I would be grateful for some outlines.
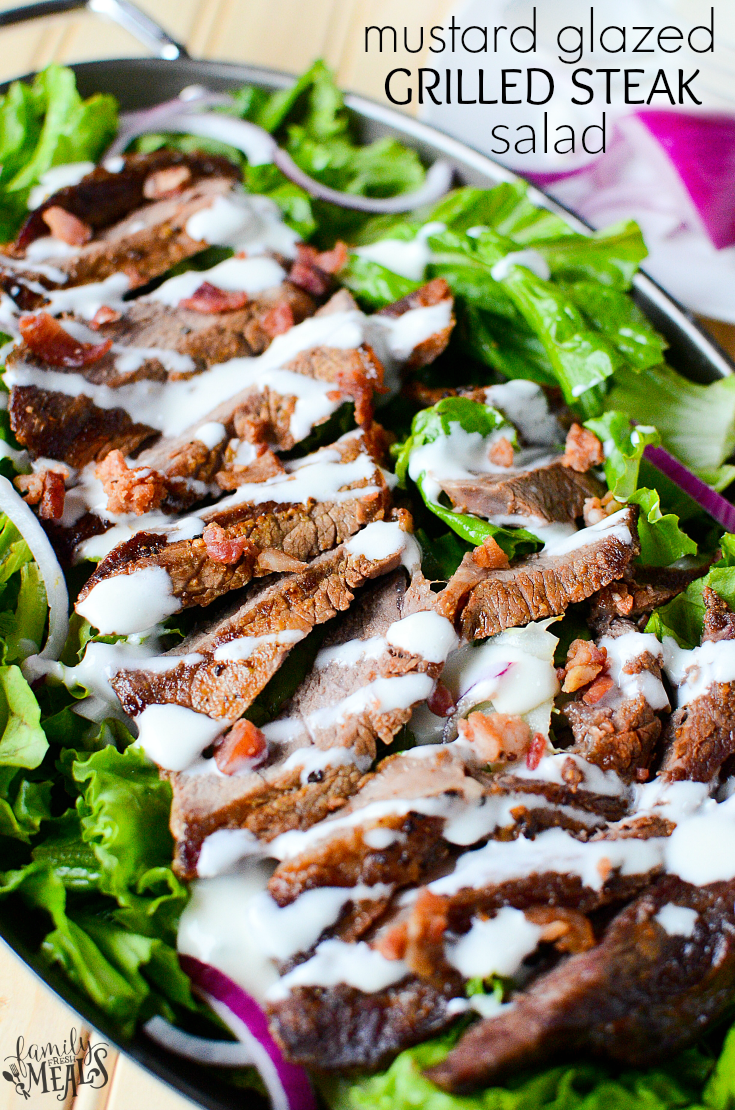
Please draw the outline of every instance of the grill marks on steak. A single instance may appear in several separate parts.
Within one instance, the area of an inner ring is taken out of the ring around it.
[[[22,260],[31,242],[50,233],[43,214],[51,207],[63,208],[92,228],[94,236],[73,255],[52,259],[53,267],[66,275],[65,287],[101,281],[115,272],[126,272],[132,287],[142,285],[206,246],[186,235],[185,226],[190,216],[213,203],[215,197],[228,194],[241,173],[227,158],[199,153],[185,154],[168,149],[151,153],[126,155],[121,173],[113,174],[100,165],[77,184],[58,191],[32,212],[8,252],[8,258]],[[173,167],[187,168],[188,178],[174,194],[159,200],[148,199],[144,191],[146,181],[154,174]],[[34,274],[31,261],[20,270],[8,262],[7,269],[22,282],[25,277],[38,278],[46,285],[50,284],[42,272]]]
[[[603,487],[592,475],[575,471],[556,460],[551,464],[501,478],[490,475],[479,475],[471,480],[445,480],[440,482],[442,489],[449,497],[457,511],[474,513],[487,518],[497,515],[515,515],[535,518],[547,522],[561,522],[572,523],[582,515],[586,498],[602,496]]]
[[[609,924],[600,944],[588,952],[570,957],[518,997],[512,1010],[471,1027],[446,1059],[427,1073],[431,1080],[452,1093],[464,1093],[497,1081],[519,1068],[535,1066],[580,1049],[635,1067],[645,1067],[676,1054],[691,1040],[693,1028],[701,1032],[724,1012],[735,984],[735,882],[693,887],[674,876],[665,876],[628,906]],[[697,911],[693,935],[669,934],[655,916],[669,903]]]
[[[563,613],[570,604],[584,600],[611,582],[621,578],[627,567],[640,550],[636,527],[636,509],[627,508],[607,521],[618,521],[627,529],[630,539],[623,538],[612,530],[588,529],[590,542],[559,555],[532,555],[516,562],[506,569],[484,571],[472,560],[472,552],[465,556],[458,570],[439,596],[438,610],[451,619],[459,617],[458,622],[465,639],[477,639],[496,635],[505,629]]]
[[[120,574],[130,574],[151,566],[163,567],[170,579],[173,596],[180,600],[182,607],[206,606],[225,594],[248,584],[252,577],[270,573],[270,562],[264,567],[258,563],[264,552],[282,552],[294,560],[307,562],[343,543],[368,523],[384,518],[390,503],[390,493],[376,456],[381,454],[382,438],[375,429],[372,434],[350,433],[325,451],[339,454],[341,464],[346,465],[363,455],[376,461],[371,477],[353,482],[345,481],[345,489],[354,488],[354,498],[330,502],[311,499],[303,503],[291,503],[286,498],[288,482],[279,482],[274,488],[274,501],[222,503],[199,514],[205,525],[215,524],[222,528],[224,543],[242,543],[242,554],[234,562],[226,563],[214,558],[205,538],[170,540],[165,536],[140,534],[114,548],[99,565],[80,592],[76,603],[83,602],[93,588],[102,581]],[[316,452],[313,458],[316,466],[324,452]],[[303,465],[295,473],[295,478],[307,472]],[[362,496],[363,487],[372,491]]]
[[[291,829],[305,829],[342,807],[362,781],[364,768],[375,758],[378,740],[388,743],[410,715],[410,710],[382,710],[378,703],[367,705],[362,711],[346,713],[344,718],[322,729],[311,715],[334,708],[339,701],[378,678],[389,678],[414,673],[436,674],[441,666],[386,645],[380,656],[355,661],[346,668],[332,661],[311,670],[265,734],[289,737],[272,743],[270,760],[258,773],[225,781],[219,774],[171,775],[174,798],[170,825],[176,841],[177,870],[190,877],[196,873],[197,859],[204,839],[219,828],[245,828],[266,842]],[[325,639],[322,652],[357,639],[367,640],[384,635],[390,625],[431,602],[432,595],[418,573],[407,590],[403,570],[363,589],[358,602]],[[335,762],[308,772],[303,763],[285,770],[283,764],[297,750],[305,753],[344,748],[346,755],[344,763]]]

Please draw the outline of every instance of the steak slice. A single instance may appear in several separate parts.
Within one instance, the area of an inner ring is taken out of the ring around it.
[[[176,841],[176,868],[181,874],[195,875],[202,845],[201,874],[213,873],[210,848],[239,842],[226,834],[243,829],[266,842],[291,829],[306,829],[340,807],[355,790],[376,755],[377,740],[388,743],[410,715],[409,701],[424,698],[442,664],[390,643],[387,637],[400,639],[406,617],[429,610],[433,596],[419,572],[406,591],[404,571],[399,571],[362,591],[359,603],[331,630],[314,665],[273,723],[262,726],[270,746],[269,761],[256,773],[228,778],[218,773],[212,764],[195,775],[183,773],[170,776],[174,794],[171,825]],[[443,623],[427,612],[429,626]],[[454,640],[449,626],[444,639]]]
[[[187,220],[196,212],[212,205],[216,197],[229,194],[241,171],[225,158],[196,152],[189,155],[167,149],[147,154],[126,155],[118,174],[99,166],[76,185],[59,190],[29,215],[17,238],[0,259],[0,265],[17,279],[67,287],[101,281],[118,271],[127,274],[131,287],[142,285],[184,259],[202,250],[207,244],[191,238],[185,230]],[[51,234],[43,215],[52,207],[64,209],[90,228],[94,235],[87,243],[73,250],[40,263],[36,271],[33,243]],[[146,183],[152,175],[175,167],[189,172],[180,187],[160,199],[146,198]]]
[[[627,570],[623,578],[610,584],[590,598],[590,613],[589,622],[591,627],[603,630],[609,620],[618,617],[633,619],[649,613],[676,597],[692,582],[706,573],[709,563],[688,568],[636,566]]]
[[[635,1067],[645,1067],[676,1055],[722,1014],[730,1002],[735,981],[735,882],[722,882],[703,887],[694,887],[673,876],[665,876],[613,919],[597,947],[570,958],[536,981],[506,1013],[482,1021],[469,1029],[443,1062],[428,1070],[428,1077],[443,1089],[461,1094],[498,1081],[520,1068],[536,1066],[581,1049]],[[668,905],[694,911],[691,933],[667,930],[662,912]]]
[[[448,1001],[456,991],[452,984],[444,993],[429,983],[411,978],[369,995],[344,983],[329,988],[296,987],[283,999],[266,1005],[271,1030],[291,1061],[325,1072],[373,1071],[386,1067],[400,1050],[419,1043],[436,1034],[456,1020],[456,1013],[448,1007]]]
[[[572,523],[581,517],[586,498],[602,496],[603,486],[592,474],[580,473],[566,466],[560,460],[502,478],[492,475],[478,475],[472,479],[440,480],[439,484],[458,512],[470,512],[489,519],[496,515],[529,517],[546,523],[557,522]]]
[[[724,601],[708,586],[703,592],[705,611],[702,645],[688,653],[682,653],[684,672],[680,673],[683,664],[676,663],[677,679],[683,682],[679,688],[679,700],[683,702],[671,715],[664,737],[664,756],[661,767],[661,774],[672,780],[687,779],[707,783],[716,776],[728,758],[735,753],[735,682],[715,682],[714,662],[727,654],[731,657],[734,650],[730,645],[735,638],[735,616]]]
[[[176,649],[163,656],[167,669],[120,670],[111,681],[125,711],[136,718],[152,705],[178,705],[223,722],[239,719],[294,646],[312,629],[348,609],[354,599],[354,589],[397,568],[405,560],[415,570],[420,563],[416,541],[396,524],[376,521],[346,543],[318,557],[302,571],[286,575],[250,595],[244,604],[238,599],[227,612],[190,634]],[[125,577],[132,589],[121,595],[116,579],[111,597],[123,613],[149,595],[151,584],[151,568]]]
[[[460,847],[485,841],[490,837],[505,839],[558,826],[584,837],[610,820],[617,820],[627,812],[628,794],[607,795],[596,792],[594,778],[587,784],[584,763],[563,755],[551,757],[544,767],[550,776],[546,780],[518,773],[488,774],[479,769],[469,745],[460,741],[450,744],[415,748],[386,759],[342,810],[306,837],[295,836],[273,846],[273,853],[282,860],[269,882],[270,893],[279,904],[285,906],[313,887],[384,883],[403,885],[421,882],[439,861],[452,861]],[[567,760],[576,773],[569,782],[552,780]]]
[[[627,781],[645,781],[662,729],[661,713],[669,710],[669,701],[661,680],[662,649],[654,635],[640,633],[632,622],[620,618],[607,622],[607,634],[598,639],[597,647],[606,657],[606,670],[589,685],[578,690],[577,698],[563,706],[562,711],[572,728],[575,743],[570,750],[583,755],[585,759],[607,770],[612,769]]]
[[[264,482],[247,484],[193,520],[194,531],[205,532],[192,539],[176,539],[176,534],[139,533],[113,549],[100,564],[79,593],[76,604],[82,613],[86,601],[100,583],[150,567],[160,567],[169,578],[171,592],[184,608],[196,605],[206,606],[230,591],[246,586],[253,576],[262,576],[277,568],[276,551],[289,556],[284,569],[293,570],[293,560],[305,563],[338,546],[371,521],[383,519],[390,505],[390,490],[375,456],[380,456],[383,443],[380,434],[349,433],[333,445],[298,461],[297,465]],[[208,525],[221,529],[215,542],[209,541]],[[178,529],[188,531],[187,520],[178,522]],[[315,496],[301,498],[311,488]],[[325,493],[325,481],[333,494]]]
[[[511,565],[509,569],[483,570],[473,563],[471,553],[465,556],[462,564],[439,597],[438,606],[440,612],[452,619],[458,615],[463,637],[472,640],[496,635],[507,628],[522,626],[532,621],[563,613],[570,604],[584,600],[607,584],[620,578],[640,549],[636,526],[636,509],[629,507],[576,534],[555,553],[531,555]]]

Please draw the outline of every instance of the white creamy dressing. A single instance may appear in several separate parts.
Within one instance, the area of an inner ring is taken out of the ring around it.
[[[459,716],[464,717],[477,705],[490,701],[495,712],[526,717],[533,730],[548,735],[551,710],[559,686],[553,659],[558,640],[548,629],[555,619],[551,618],[540,622],[533,622],[522,628],[512,628],[479,644],[465,644],[450,656],[442,676],[442,681],[453,694]]]
[[[213,655],[214,661],[243,661],[248,659],[263,646],[270,645],[293,645],[303,639],[306,634],[302,629],[285,629],[276,633],[254,636],[245,636],[230,640],[215,649]]]
[[[176,704],[150,704],[134,719],[139,732],[137,743],[156,764],[168,770],[181,771],[191,764],[212,742],[235,722],[222,718],[214,719],[206,715]],[[183,662],[182,658],[177,658],[174,663]]]
[[[295,749],[282,765],[282,771],[300,769],[300,778],[302,785],[306,785],[311,775],[335,766],[356,766],[363,772],[368,770],[372,762],[369,756],[358,754],[353,748],[335,747],[324,749],[312,745],[308,747]],[[262,730],[268,740],[280,738],[279,729],[272,726],[282,723],[277,721],[265,725]]]
[[[85,176],[93,171],[95,167],[94,163],[89,161],[66,163],[53,166],[40,175],[38,184],[31,189],[28,197],[27,206],[29,210],[34,210],[42,204],[53,194],[63,188],[78,184]]]
[[[371,637],[364,640],[355,639],[320,650],[314,662],[314,669],[321,670],[331,665],[352,666],[361,660],[378,658],[392,646],[434,663],[443,662],[447,656],[458,644],[458,638],[450,622],[435,612],[431,610],[412,614],[391,624],[384,635]]]
[[[72,396],[87,395],[100,409],[123,408],[134,421],[147,424],[167,436],[177,436],[206,420],[206,415],[245,391],[269,389],[282,396],[296,396],[296,402],[289,429],[296,443],[305,438],[316,424],[329,417],[346,399],[334,383],[320,381],[283,368],[300,353],[322,346],[351,350],[368,341],[381,356],[380,343],[386,359],[403,359],[407,333],[416,341],[434,334],[438,311],[450,302],[443,302],[429,310],[421,308],[411,310],[399,318],[368,316],[356,309],[308,318],[276,338],[262,355],[254,358],[237,358],[212,366],[190,379],[162,382],[143,380],[113,388],[88,382],[83,375],[20,364],[5,372],[6,385],[30,385]],[[165,353],[173,369],[194,369],[193,360],[177,352]],[[114,347],[126,369],[133,369],[134,348]],[[64,325],[71,334],[83,339],[82,325],[71,323]],[[416,328],[414,313],[420,314],[421,329]],[[162,358],[159,350],[145,356]],[[100,338],[93,333],[87,333],[94,342]]]
[[[376,521],[369,524],[343,545],[348,554],[365,557],[370,560],[383,560],[395,555],[400,555],[402,565],[412,574],[421,567],[421,553],[418,543],[414,537],[401,529],[399,523],[395,522]]]
[[[516,453],[514,466],[506,467],[493,463],[488,455],[494,445],[501,437],[515,441],[515,428],[510,424],[502,425],[489,436],[484,436],[479,432],[468,432],[457,422],[451,422],[449,434],[439,436],[433,441],[411,451],[408,470],[409,475],[414,482],[422,481],[423,493],[433,501],[437,501],[441,493],[441,483],[446,481],[471,480],[479,475],[491,475],[498,480],[510,477],[522,470],[529,469],[548,464],[552,459],[547,453],[537,449],[526,449]]]
[[[268,988],[279,980],[273,961],[253,943],[244,926],[252,899],[266,888],[274,866],[261,861],[255,861],[240,873],[196,881],[190,885],[191,897],[183,912],[179,925],[177,943],[178,951],[215,967],[231,978],[258,1002],[263,1002]]]
[[[490,386],[485,389],[486,402],[500,410],[518,430],[525,441],[531,445],[544,446],[551,448],[564,442],[564,433],[555,416],[549,410],[547,398],[541,386],[536,383],[521,378]]]
[[[268,1001],[275,1001],[285,998],[293,988],[300,986],[315,985],[330,987],[345,983],[367,993],[375,993],[399,981],[410,973],[403,960],[390,960],[364,942],[348,943],[335,939],[328,939],[321,943],[312,957],[289,972],[268,989],[266,996]]]
[[[196,430],[195,437],[196,440],[203,443],[209,450],[213,450],[217,446],[227,437],[227,431],[224,425],[218,422],[211,421],[203,424]]]
[[[689,937],[693,936],[699,914],[692,908],[682,906],[672,903],[666,903],[658,912],[654,918],[669,935],[677,935]]]
[[[209,244],[232,247],[236,252],[246,251],[250,254],[259,254],[271,250],[290,258],[294,257],[300,236],[283,221],[279,208],[273,201],[264,196],[248,194],[240,187],[234,187],[227,196],[217,195],[212,204],[195,212],[187,221],[185,229],[190,238]]]
[[[353,488],[344,488],[375,477],[377,465],[367,453],[360,453],[351,461],[343,462],[338,451],[323,451],[308,457],[309,464],[294,467],[289,463],[285,463],[285,472],[261,482],[242,483],[232,495],[218,502],[217,510],[243,503],[260,504],[268,502],[283,504],[306,504],[310,501],[325,502],[340,502],[367,497],[379,492],[379,487],[374,484]]]
[[[649,671],[645,670],[635,674],[628,673],[627,668],[647,652],[663,664],[663,648],[655,635],[631,631],[617,637],[604,636],[599,641],[599,647],[606,649],[610,675],[623,698],[634,699],[642,695],[653,710],[662,710],[668,708],[669,702],[662,681]]]
[[[286,275],[284,270],[274,259],[264,256],[245,258],[229,258],[204,271],[190,270],[167,280],[144,299],[161,303],[174,308],[183,299],[190,298],[203,283],[207,282],[222,290],[244,292],[251,296],[281,285]]]
[[[229,872],[245,858],[250,857],[260,860],[264,858],[263,843],[251,832],[246,828],[232,829],[222,828],[208,835],[203,841],[197,862],[197,873],[200,879],[210,878]],[[216,771],[216,765],[213,759],[204,762],[213,764]],[[211,770],[207,766],[207,774]]]
[[[542,280],[548,280],[550,276],[550,271],[547,261],[536,249],[525,249],[520,251],[509,253],[495,263],[491,270],[491,276],[494,281],[501,282],[509,276],[513,268],[518,266],[526,268]]]
[[[593,525],[576,531],[572,536],[548,543],[544,547],[542,554],[546,556],[556,556],[563,555],[603,539],[614,537],[621,543],[625,545],[632,545],[632,537],[628,523],[630,511],[628,508],[624,508]]]
[[[670,680],[678,686],[677,701],[679,706],[686,705],[705,694],[714,683],[722,684],[735,681],[735,640],[707,641],[691,650],[681,649],[673,638],[665,636],[662,647],[665,670]]]
[[[423,281],[427,265],[432,261],[432,251],[428,243],[428,237],[440,234],[446,230],[446,225],[437,221],[432,221],[423,226],[412,240],[402,240],[387,238],[368,245],[356,248],[354,253],[395,273],[414,281]]]
[[[121,313],[125,312],[130,305],[123,300],[123,295],[130,290],[129,277],[123,273],[113,273],[100,282],[94,282],[69,288],[44,292],[49,302],[43,306],[43,310],[53,315],[69,312],[88,320],[92,319],[103,305]]]
[[[181,601],[174,596],[170,577],[164,568],[157,566],[148,566],[126,574],[115,575],[98,582],[85,598],[75,606],[76,611],[104,634],[130,635],[158,624],[181,608]]]
[[[491,975],[512,976],[517,972],[524,959],[535,950],[543,931],[541,927],[530,922],[522,911],[507,906],[499,909],[495,916],[487,919],[475,918],[468,932],[455,941],[446,944],[445,950],[448,961],[467,979],[479,977],[485,979]]]

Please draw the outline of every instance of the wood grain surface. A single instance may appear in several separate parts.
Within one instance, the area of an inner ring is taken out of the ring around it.
[[[335,69],[341,87],[383,100],[384,66],[375,66],[374,58],[364,53],[364,29],[367,24],[438,22],[452,6],[450,0],[136,0],[195,56],[252,63],[296,74],[319,56]],[[129,33],[96,16],[84,13],[46,19],[0,31],[0,81],[31,72],[53,61],[70,62],[97,58],[143,56],[147,52]],[[14,1053],[19,1035],[28,1043],[62,1043],[73,1027],[80,1033],[80,1020],[37,981],[14,955],[0,944],[0,1060]],[[129,1060],[112,1052],[106,1062],[111,1079],[96,1092],[87,1086],[60,1102],[52,1092],[25,1100],[10,1083],[0,1079],[0,1110],[50,1110],[54,1105],[61,1110],[189,1110],[193,1105]],[[715,321],[706,321],[722,346],[735,358],[735,327]],[[396,54],[394,65],[417,64],[417,56]],[[0,0],[0,10],[16,6],[15,0]]]

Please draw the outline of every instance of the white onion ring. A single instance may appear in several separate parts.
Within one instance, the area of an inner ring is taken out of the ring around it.
[[[142,1026],[143,1031],[155,1042],[170,1051],[184,1058],[212,1066],[235,1067],[252,1065],[252,1055],[246,1045],[239,1041],[234,1042],[208,1039],[189,1034],[177,1028],[160,1016],[155,1016]]]
[[[69,597],[63,572],[47,536],[34,514],[8,479],[0,476],[0,512],[4,512],[15,525],[28,545],[37,564],[44,582],[49,606],[49,632],[44,648],[38,655],[31,656],[23,662],[22,667],[27,677],[37,677],[39,672],[34,669],[34,660],[57,660],[67,639],[69,624]]]
[[[198,109],[206,105],[227,102],[229,98],[201,90],[202,95],[194,99],[169,101],[143,112],[131,113],[122,117],[120,135],[106,153],[106,157],[122,153],[133,139],[143,134],[160,130],[178,133],[189,133],[223,142],[243,152],[251,165],[275,164],[287,178],[315,197],[340,207],[376,214],[394,214],[412,210],[436,201],[447,192],[451,185],[454,168],[447,161],[439,160],[428,169],[423,187],[415,191],[388,198],[371,198],[335,190],[317,181],[300,169],[288,153],[279,147],[270,133],[253,123],[221,113],[203,112]]]

